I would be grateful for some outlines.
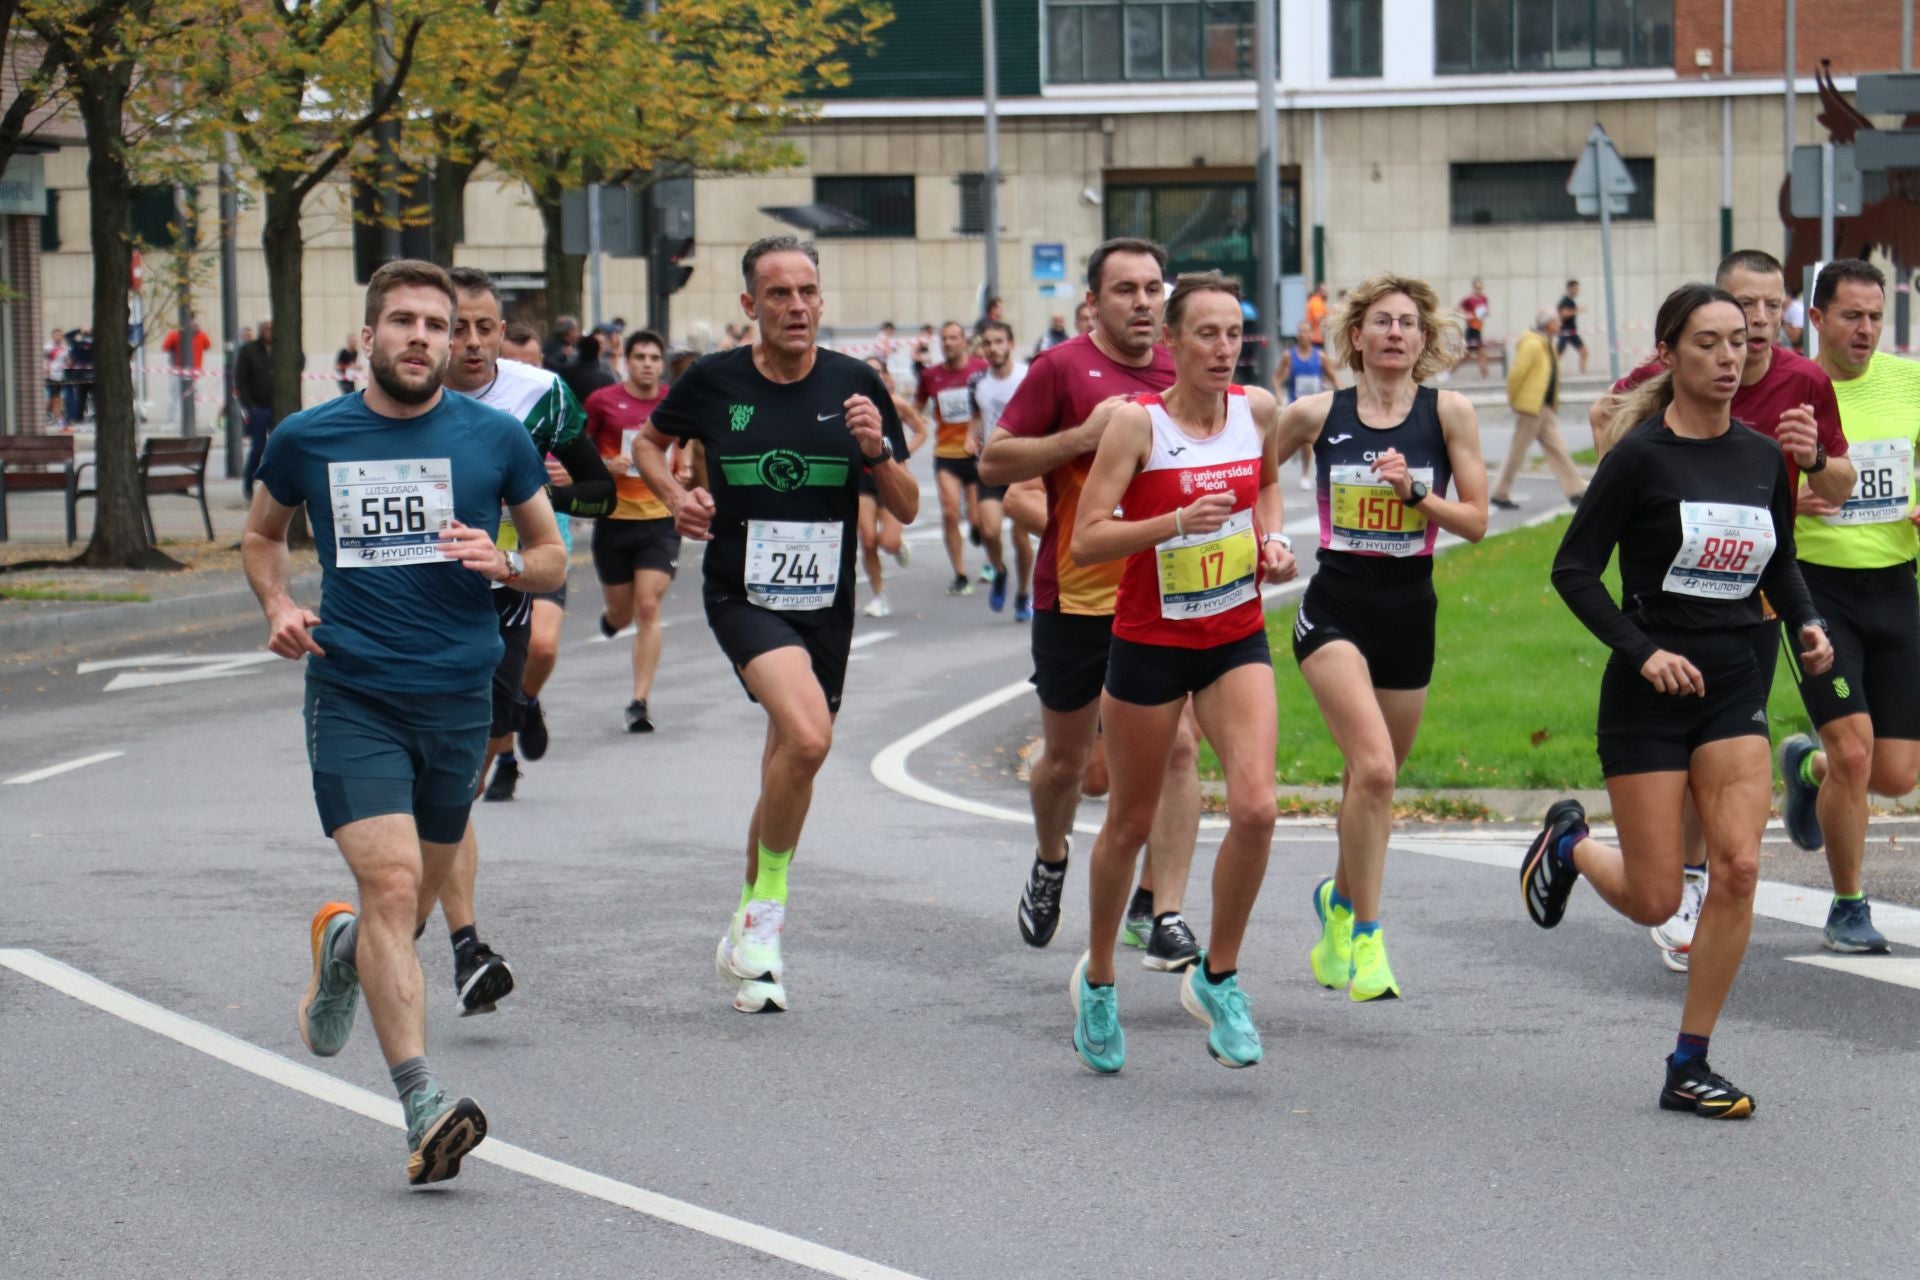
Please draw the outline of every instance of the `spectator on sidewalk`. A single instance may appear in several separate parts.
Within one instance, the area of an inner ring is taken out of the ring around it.
[[[357,389],[356,376],[359,360],[359,334],[350,331],[342,348],[337,352],[334,366],[337,393],[342,396],[351,394]]]
[[[1455,370],[1470,357],[1476,359],[1481,379],[1488,377],[1488,364],[1484,341],[1484,327],[1490,311],[1489,301],[1484,292],[1483,282],[1475,278],[1468,295],[1462,298],[1456,309],[1464,320],[1465,338],[1465,351],[1455,366]]]
[[[1789,282],[1786,287],[1787,301],[1782,317],[1779,339],[1780,345],[1796,352],[1803,351],[1802,342],[1805,330],[1807,312],[1802,296],[1804,286],[1797,282]]]
[[[1579,370],[1583,375],[1587,372],[1588,351],[1578,330],[1579,316],[1585,310],[1578,302],[1580,285],[1578,279],[1569,279],[1566,284],[1566,291],[1557,306],[1559,326],[1556,348],[1556,361],[1571,346],[1579,351]]]
[[[578,343],[581,335],[580,324],[576,316],[562,315],[555,319],[552,329],[552,336],[544,350],[544,364],[547,369],[564,377],[566,371],[576,360]]]
[[[212,339],[199,324],[197,314],[189,312],[193,332],[190,373],[183,373],[186,363],[182,349],[181,332],[177,327],[168,331],[163,338],[161,346],[168,359],[167,363],[176,382],[172,417],[177,418],[181,400],[192,394],[191,385],[203,371],[205,354],[212,346]]]
[[[94,378],[94,337],[90,326],[69,331],[66,338],[68,348],[63,388],[66,402],[67,425],[78,428],[88,417]]]
[[[243,473],[243,494],[251,502],[255,475],[274,421],[273,386],[271,353],[272,337],[272,321],[266,320],[259,325],[259,336],[243,345],[236,354],[233,377],[234,394],[241,406],[248,439],[248,453]]]
[[[1507,392],[1516,423],[1506,459],[1488,499],[1494,507],[1511,510],[1521,505],[1511,497],[1511,486],[1536,439],[1569,502],[1577,506],[1585,487],[1569,456],[1557,420],[1559,385],[1558,355],[1553,342],[1560,332],[1561,321],[1558,309],[1542,309],[1533,328],[1517,340],[1510,355]]]
[[[65,413],[65,401],[64,386],[68,347],[64,332],[56,327],[43,351],[44,379],[47,399],[46,414],[49,426],[57,430],[65,430],[68,425]]]

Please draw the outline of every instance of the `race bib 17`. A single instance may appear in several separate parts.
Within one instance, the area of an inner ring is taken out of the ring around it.
[[[1719,600],[1744,599],[1754,591],[1778,543],[1769,508],[1715,503],[1683,502],[1679,504],[1682,543],[1663,581],[1663,590],[1670,593]]]
[[[1213,616],[1257,598],[1258,554],[1250,509],[1233,514],[1221,528],[1209,534],[1192,534],[1167,540],[1156,547],[1162,617],[1174,620]]]
[[[746,564],[746,590],[751,603],[778,611],[802,611],[829,608],[836,598],[845,526],[838,522],[817,523],[755,520],[749,522]]]
[[[341,570],[443,561],[439,534],[453,521],[454,505],[450,459],[430,459],[329,463],[330,495],[335,535],[336,565]]]

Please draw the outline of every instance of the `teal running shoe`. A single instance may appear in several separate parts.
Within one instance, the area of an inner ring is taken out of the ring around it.
[[[337,936],[356,918],[351,905],[332,901],[318,909],[311,923],[312,978],[298,1009],[298,1022],[303,1041],[315,1056],[334,1056],[342,1050],[350,1037],[357,1009],[360,989],[356,968],[331,956]]]
[[[1125,1038],[1118,1021],[1116,992],[1112,986],[1094,988],[1087,983],[1085,975],[1090,958],[1084,953],[1073,972],[1071,992],[1075,1015],[1073,1042],[1078,1056],[1090,1069],[1103,1074],[1117,1073],[1125,1062]]]
[[[487,1132],[487,1119],[480,1108],[470,1097],[449,1101],[438,1084],[429,1089],[415,1090],[404,1106],[408,1124],[409,1159],[407,1169],[409,1183],[416,1186],[448,1180],[458,1176],[462,1159],[483,1140]]]
[[[1251,1020],[1249,1000],[1238,984],[1236,976],[1216,985],[1206,978],[1204,952],[1201,963],[1195,966],[1181,986],[1182,1004],[1190,1014],[1209,1027],[1208,1048],[1210,1055],[1225,1067],[1240,1068],[1253,1066],[1261,1060],[1263,1051],[1258,1033]]]

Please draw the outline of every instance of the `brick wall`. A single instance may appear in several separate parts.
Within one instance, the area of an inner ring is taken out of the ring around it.
[[[1898,70],[1901,0],[1799,0],[1797,7],[1797,59],[1799,75],[1813,75],[1823,57],[1831,60],[1835,75]],[[1785,0],[1736,0],[1734,19],[1734,74],[1739,75],[1779,75],[1785,58]],[[1722,0],[1676,0],[1674,45],[1677,73],[1690,77],[1702,74],[1694,62],[1697,49],[1710,48],[1716,75],[1721,61]]]

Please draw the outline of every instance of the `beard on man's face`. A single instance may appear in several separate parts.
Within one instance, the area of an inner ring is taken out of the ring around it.
[[[384,356],[376,350],[372,355],[370,365],[373,379],[384,393],[400,404],[411,406],[427,403],[440,390],[446,369],[446,362],[444,358],[437,364],[431,364],[425,379],[419,383],[404,381],[398,356]]]

